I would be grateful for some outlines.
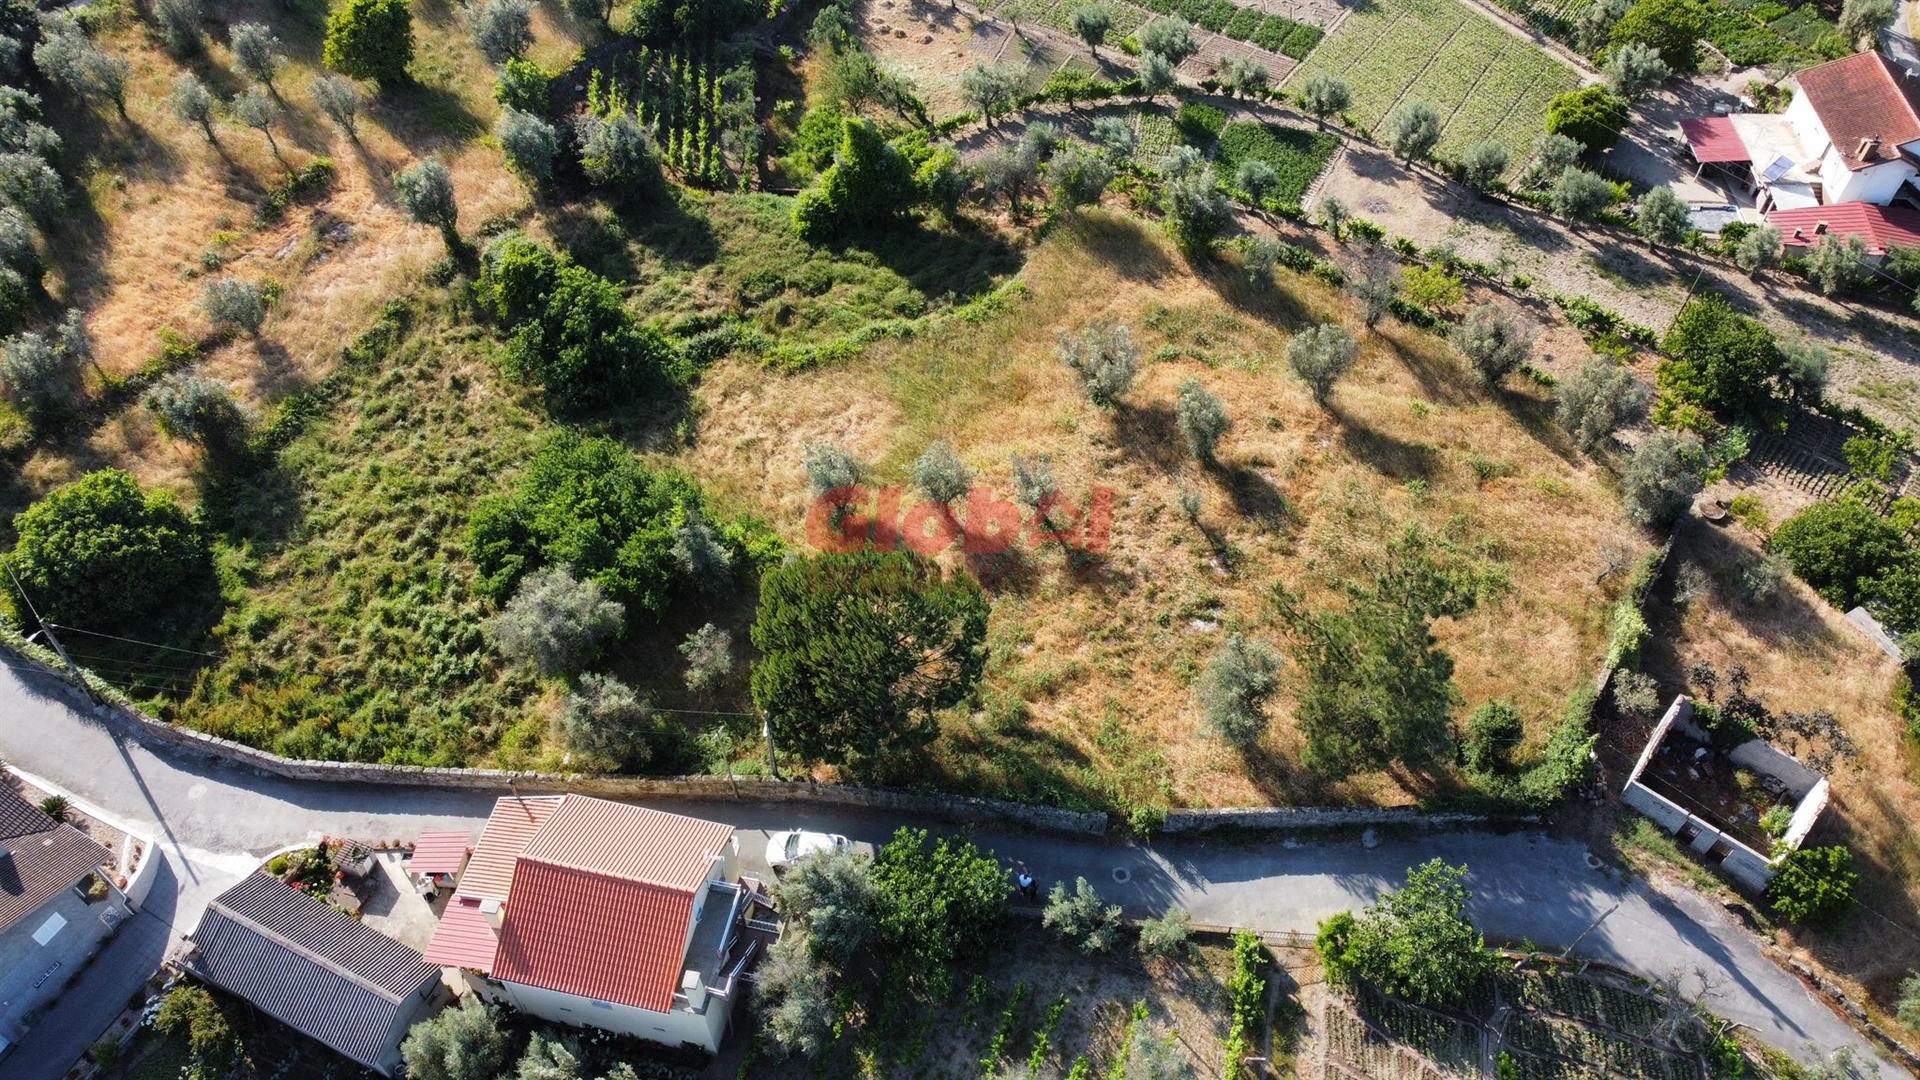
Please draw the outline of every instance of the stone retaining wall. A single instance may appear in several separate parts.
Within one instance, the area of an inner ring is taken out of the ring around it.
[[[1162,832],[1171,833],[1196,832],[1230,828],[1272,830],[1394,826],[1427,829],[1463,828],[1483,825],[1489,820],[1485,815],[1466,813],[1427,813],[1405,808],[1238,807],[1213,809],[1175,810],[1168,812]]]

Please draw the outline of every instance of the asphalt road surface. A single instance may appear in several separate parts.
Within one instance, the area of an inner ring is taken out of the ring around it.
[[[1472,916],[1488,935],[1557,950],[1578,943],[1578,953],[1656,979],[1678,973],[1697,988],[1704,972],[1710,1007],[1798,1058],[1845,1044],[1881,1059],[1869,1042],[1763,952],[1755,938],[1712,902],[1686,891],[1669,897],[1592,859],[1583,845],[1534,832],[1452,833],[1387,840],[1370,849],[1356,842],[1165,838],[1149,844],[972,828],[974,841],[1033,869],[1043,886],[1083,876],[1131,915],[1151,915],[1181,905],[1199,922],[1310,933],[1327,914],[1363,906],[1398,882],[1408,866],[1436,857],[1471,867]],[[50,780],[158,842],[168,862],[143,915],[122,930],[73,992],[0,1067],[0,1080],[56,1078],[97,1036],[181,933],[192,929],[209,900],[269,852],[323,836],[408,837],[428,829],[465,828],[477,836],[495,796],[487,793],[395,786],[291,781],[173,751],[149,749],[94,718],[77,692],[45,672],[0,652],[0,755],[21,771]],[[742,855],[749,866],[762,860],[765,830],[798,827],[841,833],[861,842],[881,843],[901,824],[954,829],[877,810],[700,800],[641,800],[644,804],[731,823],[742,830]],[[1904,1072],[1887,1063],[1885,1076]]]

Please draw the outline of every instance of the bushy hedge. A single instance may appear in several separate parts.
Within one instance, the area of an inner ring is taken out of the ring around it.
[[[678,363],[672,346],[656,331],[640,326],[624,308],[619,290],[610,282],[528,237],[517,234],[499,238],[487,248],[484,273],[477,289],[484,304],[507,329],[508,335],[501,366],[515,380],[539,387],[561,408],[587,408],[621,400],[638,391],[665,386],[679,380]]]

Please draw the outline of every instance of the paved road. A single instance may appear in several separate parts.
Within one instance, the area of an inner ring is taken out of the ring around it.
[[[1712,1008],[1798,1056],[1809,1047],[1870,1046],[1793,977],[1770,961],[1753,939],[1712,903],[1689,894],[1670,899],[1595,863],[1581,845],[1532,832],[1449,834],[1388,841],[1368,850],[1357,843],[1232,842],[1208,839],[1166,839],[1150,845],[974,829],[976,841],[1033,867],[1044,882],[1085,876],[1132,914],[1157,914],[1174,903],[1189,909],[1196,921],[1307,933],[1332,912],[1362,906],[1396,883],[1407,866],[1435,856],[1472,867],[1473,916],[1489,935],[1558,949],[1579,941],[1579,952],[1655,978],[1698,970],[1710,973]],[[328,835],[405,837],[429,828],[479,828],[493,799],[487,794],[371,785],[324,785],[290,781],[131,742],[90,718],[66,684],[0,653],[0,751],[15,767],[51,780],[159,839],[173,877],[160,882],[148,909],[176,935],[194,926],[208,899],[258,857],[287,845]],[[103,963],[90,972],[87,998],[106,1011],[99,1025],[83,1031],[78,1014],[56,1034],[45,1023],[0,1070],[0,1080],[27,1080],[55,1076],[107,1021],[149,966],[134,973]],[[799,825],[828,829],[867,842],[883,841],[901,821],[896,815],[842,808],[804,808],[682,799],[649,803],[758,830]],[[127,963],[148,965],[154,949],[145,934],[125,946]]]

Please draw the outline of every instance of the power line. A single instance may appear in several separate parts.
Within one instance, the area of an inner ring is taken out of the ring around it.
[[[135,639],[58,624],[48,623],[54,628],[125,643],[172,651],[214,659],[221,659],[220,655]]]

